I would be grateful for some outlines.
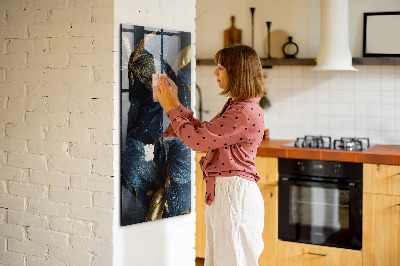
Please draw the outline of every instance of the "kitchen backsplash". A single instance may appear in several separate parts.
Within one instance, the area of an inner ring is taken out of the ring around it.
[[[266,128],[270,128],[270,137],[274,139],[292,139],[305,135],[326,135],[334,138],[347,137],[369,137],[371,142],[375,144],[400,144],[400,66],[376,66],[356,65],[358,72],[347,71],[317,72],[312,70],[313,66],[275,66],[271,69],[264,69],[266,77],[265,82],[271,106],[268,110],[264,110]],[[222,107],[226,100],[226,97],[218,95],[220,91],[214,75],[215,66],[198,66],[196,70],[197,79],[197,85],[201,88],[203,113],[202,120],[210,120]]]

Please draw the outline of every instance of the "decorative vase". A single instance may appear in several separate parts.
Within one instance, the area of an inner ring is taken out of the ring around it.
[[[285,56],[285,58],[296,58],[296,56],[299,50],[298,47],[298,45],[291,40],[293,40],[292,36],[289,36],[288,38],[288,42],[285,43],[282,48],[282,51]]]

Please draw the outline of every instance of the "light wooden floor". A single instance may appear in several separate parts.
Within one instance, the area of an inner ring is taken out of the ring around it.
[[[202,258],[196,258],[195,263],[196,261],[196,266],[204,266],[204,259]]]

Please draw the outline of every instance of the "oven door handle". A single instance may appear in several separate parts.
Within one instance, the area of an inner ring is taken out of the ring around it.
[[[288,182],[294,185],[300,185],[322,187],[327,187],[332,188],[332,187],[336,188],[353,189],[357,186],[355,182],[348,182],[328,181],[323,181],[307,180],[295,178],[294,178],[283,177],[279,179],[284,182]]]

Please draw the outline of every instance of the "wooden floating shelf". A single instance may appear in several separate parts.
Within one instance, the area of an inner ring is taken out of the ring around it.
[[[313,58],[269,58],[271,59],[265,58],[261,58],[260,57],[262,66],[266,66],[283,65],[316,65],[316,60]]]
[[[352,63],[353,61],[353,65],[400,65],[400,57],[363,57],[361,58],[353,58]]]
[[[316,65],[316,59],[312,58],[273,58],[269,59],[265,58],[261,58],[261,63],[263,67],[267,67],[287,65]],[[359,58],[352,58],[352,65],[400,65],[400,57],[363,57]],[[196,65],[216,65],[213,59],[196,59]]]

